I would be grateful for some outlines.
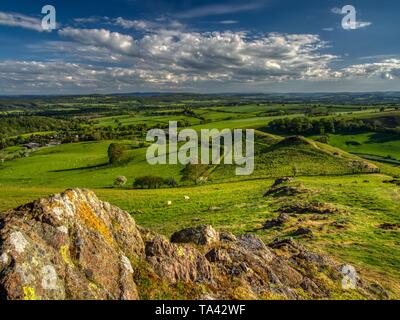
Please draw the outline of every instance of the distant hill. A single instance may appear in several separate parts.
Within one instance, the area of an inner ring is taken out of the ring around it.
[[[338,175],[362,173],[375,173],[379,172],[379,168],[363,159],[337,148],[308,139],[301,136],[293,136],[278,140],[278,136],[267,135],[263,139],[258,135],[255,154],[255,170],[252,177],[274,177],[289,176]],[[227,165],[220,165],[212,172],[212,178],[217,179],[221,179],[228,177],[233,178],[235,166]],[[259,141],[266,141],[273,142],[275,138],[275,143],[262,145]]]
[[[333,104],[372,105],[379,104],[396,104],[400,103],[400,92],[328,92],[306,93],[212,93],[203,94],[201,93],[179,92],[133,92],[131,93],[90,94],[84,95],[22,95],[18,96],[14,95],[0,95],[0,101],[9,100],[38,100],[55,101],[86,98],[104,99],[117,98],[136,98],[173,99],[182,100],[193,99],[199,100],[218,99],[222,99],[227,100],[231,99],[236,102],[239,100],[249,102],[257,102],[258,101],[276,103],[301,103],[322,104],[326,103]]]

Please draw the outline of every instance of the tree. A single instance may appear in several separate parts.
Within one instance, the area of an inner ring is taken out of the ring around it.
[[[116,143],[112,143],[109,145],[108,152],[109,164],[114,164],[119,162],[122,160],[125,153],[126,149],[125,145]]]
[[[181,171],[182,175],[182,181],[188,181],[195,182],[193,183],[197,184],[200,182],[208,180],[207,179],[209,174],[207,168],[208,170],[208,166],[204,164],[189,164],[185,166],[185,168]]]

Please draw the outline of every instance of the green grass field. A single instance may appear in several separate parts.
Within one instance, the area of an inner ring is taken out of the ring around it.
[[[146,160],[146,148],[129,150],[127,153],[127,162],[117,166],[112,166],[108,164],[107,150],[112,141],[102,141],[98,142],[86,142],[61,145],[53,147],[45,148],[31,154],[29,157],[17,159],[11,162],[7,161],[0,165],[0,185],[29,186],[72,187],[99,188],[111,187],[116,177],[122,175],[127,177],[131,186],[135,176],[136,177],[150,174],[165,177],[177,177],[183,166],[179,165],[153,166],[149,165]]]
[[[359,134],[329,134],[329,143],[334,146],[355,154],[366,155],[375,155],[383,158],[389,156],[400,161],[400,136],[396,134],[374,133],[361,133]]]
[[[187,119],[193,124],[197,124],[201,121],[196,118],[184,116],[185,115],[179,116],[140,116],[122,115],[124,116],[103,117],[95,120],[95,126],[110,126],[114,127],[117,125],[117,121],[124,126],[129,125],[146,124],[149,126],[153,126],[159,124],[168,124],[169,121],[177,121]]]

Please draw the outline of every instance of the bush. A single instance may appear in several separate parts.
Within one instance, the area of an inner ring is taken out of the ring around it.
[[[164,185],[165,181],[163,178],[155,176],[142,176],[144,177],[140,177],[136,178],[133,184],[133,185],[135,188],[146,189],[157,189]]]
[[[166,179],[165,178],[164,182],[167,186],[172,187],[177,187],[178,185],[177,181],[174,178],[170,177]]]
[[[127,182],[127,178],[124,176],[120,176],[116,178],[114,182],[114,185],[119,186],[124,186]]]
[[[126,146],[122,144],[114,143],[109,144],[108,153],[109,162],[110,164],[114,164],[120,162],[123,158],[126,150]]]

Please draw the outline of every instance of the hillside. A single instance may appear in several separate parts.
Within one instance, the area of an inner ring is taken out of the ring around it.
[[[328,257],[315,254],[291,240],[275,241],[267,246],[255,235],[235,235],[225,232],[218,232],[208,225],[185,229],[173,234],[170,241],[163,237],[136,225],[127,212],[99,200],[92,191],[75,189],[47,198],[41,199],[0,215],[0,234],[3,240],[0,247],[0,299],[25,300],[56,300],[71,299],[76,300],[191,299],[303,299],[307,298],[320,299],[345,297],[349,299],[384,299],[389,297],[379,284],[366,281],[358,276],[354,279],[357,289],[349,291],[340,285],[346,269]]]
[[[324,144],[299,136],[293,136],[280,139],[276,136],[269,135],[265,137],[267,143],[260,143],[260,137],[257,141],[255,156],[255,170],[253,177],[303,176],[326,175],[341,175],[363,173],[375,173],[379,172],[379,168],[363,159],[337,148]],[[226,179],[230,177],[234,178],[234,166],[222,165],[213,170],[212,178],[217,179]],[[274,140],[270,137],[276,137]]]

